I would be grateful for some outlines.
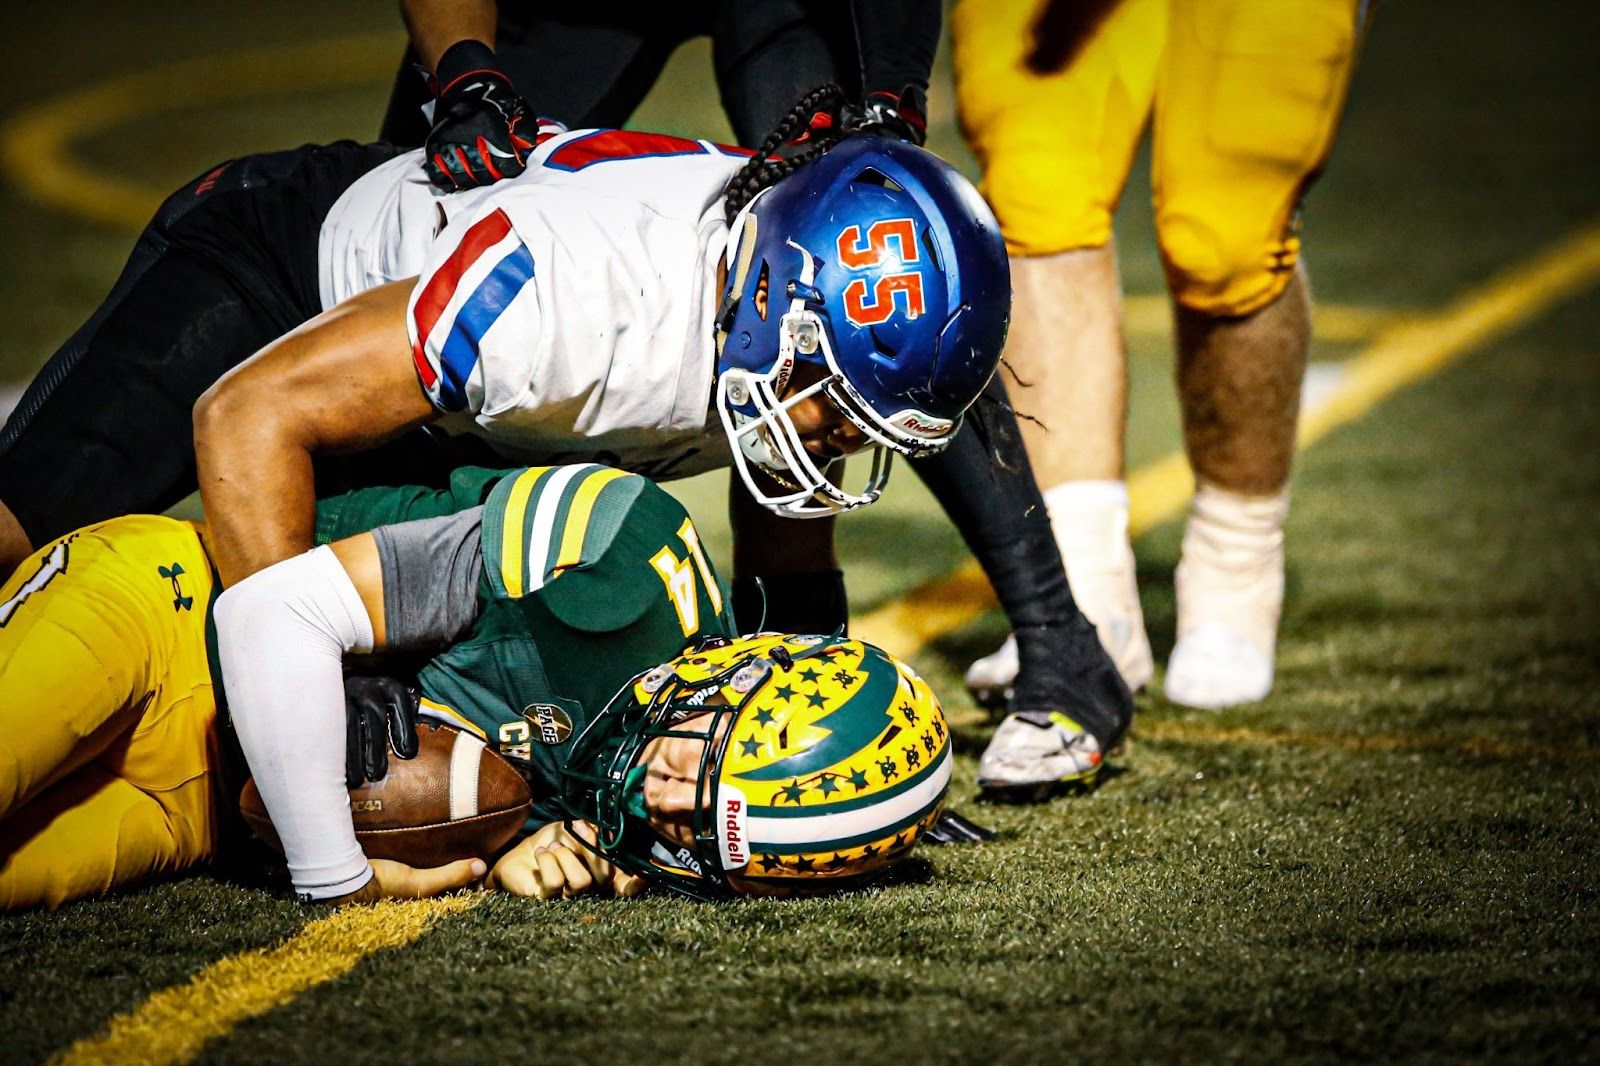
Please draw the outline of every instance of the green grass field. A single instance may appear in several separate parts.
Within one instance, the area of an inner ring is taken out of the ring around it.
[[[1217,714],[1182,711],[1147,693],[1129,748],[1098,792],[1033,808],[979,807],[972,801],[974,763],[989,728],[960,692],[959,672],[1005,632],[997,613],[939,639],[915,658],[962,725],[954,804],[1002,831],[994,844],[929,851],[896,885],[843,899],[702,906],[666,899],[548,904],[494,897],[220,1034],[197,1054],[212,1061],[595,1060],[644,1056],[684,1061],[1062,1061],[1083,1056],[1143,1059],[1592,1059],[1600,1050],[1600,418],[1600,307],[1592,286],[1319,440],[1298,465],[1278,688],[1264,704]],[[1600,11],[1548,0],[1491,11],[1421,0],[1385,7],[1372,33],[1332,164],[1306,208],[1313,285],[1324,304],[1403,314],[1433,311],[1592,219],[1600,205],[1600,81],[1591,51]],[[311,917],[292,902],[205,876],[48,913],[0,917],[0,1062],[41,1062],[221,959],[290,939]],[[393,5],[172,6],[139,14],[101,1],[0,12],[12,114],[106,77],[181,59],[389,27]],[[313,83],[268,97],[134,118],[71,140],[71,157],[130,188],[159,193],[230,153],[374,132],[386,85],[329,89]],[[133,236],[1,185],[0,306],[10,327],[0,351],[0,397],[15,391],[110,286]],[[863,614],[958,566],[964,552],[913,477],[902,473],[882,504],[841,523],[854,606]],[[1167,336],[1143,327],[1130,336],[1134,370],[1132,462],[1154,461],[1178,445]],[[681,53],[637,125],[725,136],[700,47]],[[1172,645],[1176,523],[1138,541],[1145,610],[1160,659]],[[1141,167],[1118,219],[1128,291],[1153,295],[1161,285]],[[719,478],[681,487],[725,562]],[[945,84],[936,93],[934,144],[965,164]],[[1334,365],[1365,348],[1358,335],[1320,340],[1312,358]]]

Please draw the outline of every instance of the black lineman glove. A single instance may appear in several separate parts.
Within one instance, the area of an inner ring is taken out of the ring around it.
[[[353,790],[387,775],[389,749],[402,759],[412,759],[418,754],[419,744],[416,734],[419,702],[416,694],[403,683],[393,678],[353,676],[344,681],[347,719],[346,773],[347,788]]]
[[[873,91],[866,96],[865,107],[848,132],[870,132],[900,139],[922,147],[926,142],[925,92],[915,85],[907,85],[898,93],[890,91]]]
[[[454,191],[486,185],[521,174],[533,143],[524,133],[531,133],[532,115],[507,76],[495,66],[494,52],[480,42],[471,40],[455,43],[440,60],[432,129],[426,141],[424,167],[430,181],[439,188]]]
[[[802,124],[798,133],[778,145],[770,157],[781,160],[808,159],[851,135],[862,133],[896,138],[921,146],[925,143],[924,93],[916,85],[908,85],[900,92],[876,92],[869,94],[862,105],[855,104],[836,86],[825,86],[813,91],[801,103],[811,107],[809,114],[802,113]]]

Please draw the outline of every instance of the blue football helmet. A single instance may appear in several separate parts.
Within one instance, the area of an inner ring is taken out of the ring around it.
[[[997,221],[974,187],[950,165],[915,145],[874,135],[849,138],[754,197],[734,221],[727,250],[728,281],[718,320],[718,407],[739,473],[754,497],[770,510],[787,517],[818,517],[870,504],[879,497],[888,479],[893,453],[919,458],[945,448],[998,366],[1008,323],[1011,296],[1008,261]],[[873,466],[863,490],[851,493],[826,476],[832,461],[817,461],[803,447],[787,409],[821,392],[872,442]],[[782,396],[798,364],[813,364],[821,378],[791,396]],[[782,489],[775,493],[752,478],[752,465],[765,471]]]

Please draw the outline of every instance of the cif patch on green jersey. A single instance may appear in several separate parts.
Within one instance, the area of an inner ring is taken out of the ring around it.
[[[418,676],[428,700],[471,722],[501,753],[526,764],[538,798],[554,795],[566,741],[638,674],[675,657],[701,636],[732,634],[726,594],[701,545],[692,520],[676,500],[646,478],[597,464],[522,469],[498,481],[485,499],[481,536],[483,572],[479,588],[480,614],[468,636],[430,661]]]

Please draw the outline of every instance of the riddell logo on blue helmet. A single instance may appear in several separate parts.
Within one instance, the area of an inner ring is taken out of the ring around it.
[[[935,439],[943,437],[950,433],[954,425],[952,420],[932,417],[916,411],[908,411],[891,416],[887,421],[892,425],[913,434]]]

